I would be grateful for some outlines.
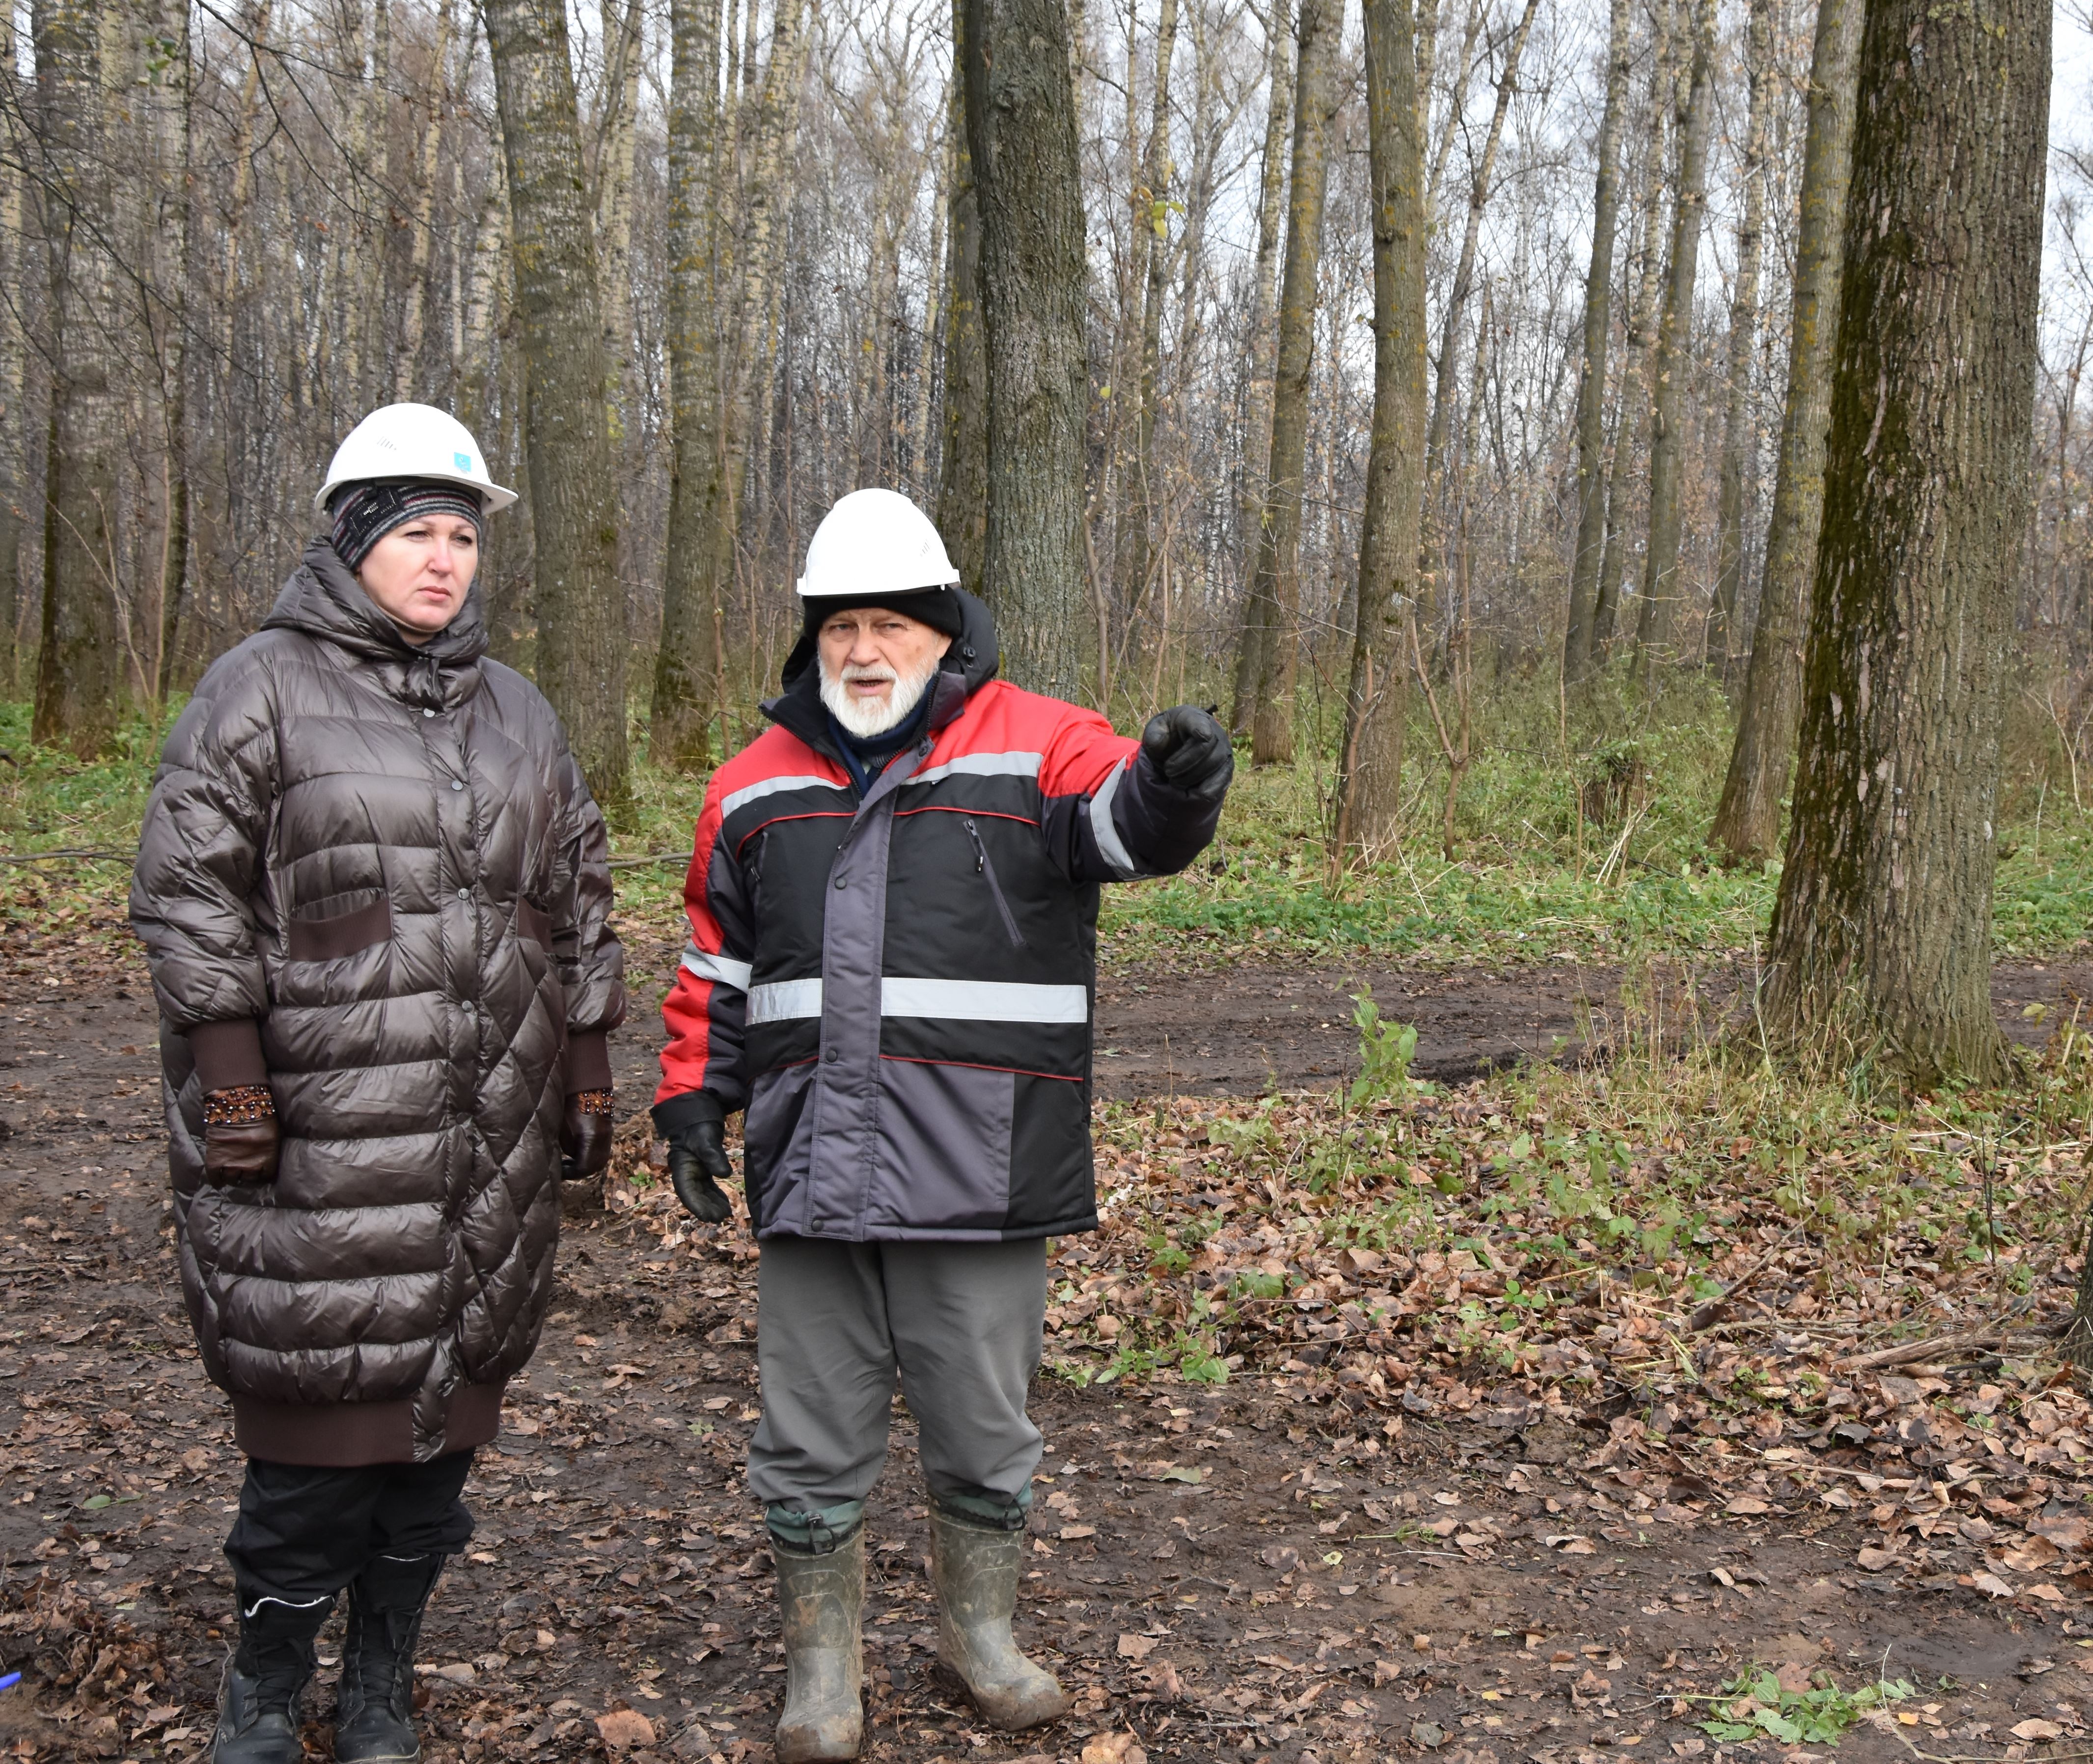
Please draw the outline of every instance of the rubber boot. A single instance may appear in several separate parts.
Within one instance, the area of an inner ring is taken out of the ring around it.
[[[223,1679],[219,1714],[209,1757],[211,1764],[301,1764],[306,1753],[299,1736],[298,1697],[315,1670],[314,1641],[333,1608],[332,1597],[305,1606],[288,1605],[243,1587],[237,1589],[240,1603],[239,1640]]]
[[[956,1518],[933,1503],[930,1510],[934,1579],[940,1610],[939,1658],[962,1679],[983,1718],[995,1728],[1014,1731],[1053,1720],[1067,1711],[1067,1695],[1055,1676],[1026,1658],[1015,1644],[1011,1628],[1025,1554],[1025,1532],[983,1527]]]
[[[830,1552],[810,1554],[791,1549],[774,1534],[771,1540],[778,1585],[786,1665],[786,1697],[774,1741],[777,1764],[808,1764],[858,1757],[863,1737],[861,1624],[864,1583],[864,1537],[861,1529]]]
[[[349,1588],[349,1613],[335,1736],[335,1756],[339,1764],[412,1764],[421,1757],[418,1736],[412,1723],[414,1652],[427,1602],[446,1559],[439,1554],[405,1558],[380,1557],[371,1562]]]

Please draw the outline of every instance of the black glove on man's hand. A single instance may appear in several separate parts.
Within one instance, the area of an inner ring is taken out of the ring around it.
[[[670,1176],[678,1199],[692,1216],[704,1223],[719,1224],[730,1216],[730,1202],[717,1185],[733,1173],[724,1146],[724,1112],[715,1098],[703,1091],[693,1091],[665,1099],[652,1110],[654,1125],[667,1142]]]
[[[566,1098],[560,1141],[563,1157],[562,1177],[569,1181],[586,1179],[603,1172],[610,1160],[613,1135],[613,1094],[609,1090],[595,1090],[570,1094]]]
[[[1233,777],[1233,757],[1227,732],[1212,714],[1194,705],[1181,704],[1157,713],[1147,722],[1140,742],[1144,753],[1171,786],[1203,801],[1214,802],[1224,794]]]

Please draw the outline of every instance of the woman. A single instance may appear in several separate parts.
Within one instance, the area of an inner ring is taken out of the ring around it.
[[[239,1594],[239,1629],[211,1755],[218,1764],[292,1764],[301,1757],[297,1701],[314,1667],[314,1640],[344,1587],[350,1597],[335,1757],[366,1763],[419,1757],[411,1715],[413,1646],[437,1575],[473,1529],[459,1497],[475,1449],[496,1434],[505,1385],[533,1353],[552,1284],[561,1178],[599,1172],[609,1157],[611,1079],[605,1038],[625,1009],[604,825],[550,706],[525,678],[491,660],[473,583],[485,518],[516,500],[491,480],[469,431],[430,406],[396,404],[370,414],[341,444],[314,504],[329,528],[312,543],[260,630],[210,669],[170,736],[145,817],[131,904],[158,992],[177,1233],[184,1295],[209,1375],[228,1393],[248,1472],[227,1549]]]

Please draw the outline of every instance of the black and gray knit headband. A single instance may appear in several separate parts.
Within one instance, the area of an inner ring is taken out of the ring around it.
[[[472,521],[477,535],[483,539],[483,508],[479,493],[465,487],[441,480],[385,480],[349,485],[336,494],[330,506],[333,548],[350,570],[356,570],[384,535],[416,518],[435,513],[448,514]]]

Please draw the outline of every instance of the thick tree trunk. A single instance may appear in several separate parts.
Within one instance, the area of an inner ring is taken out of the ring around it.
[[[1674,603],[1681,595],[1678,563],[1683,524],[1681,479],[1684,461],[1684,384],[1688,375],[1700,240],[1705,214],[1705,177],[1714,106],[1714,0],[1698,0],[1688,95],[1679,121],[1679,157],[1666,297],[1653,359],[1648,536],[1643,591],[1636,634],[1636,670],[1646,687],[1653,662],[1676,627]]]
[[[1423,145],[1410,0],[1364,0],[1364,28],[1375,284],[1375,391],[1361,538],[1354,644],[1337,782],[1333,853],[1341,866],[1354,854],[1371,858],[1398,837],[1406,703],[1406,635],[1415,595],[1424,467],[1426,316]]]
[[[534,536],[538,683],[560,716],[592,789],[614,822],[629,819],[631,806],[626,708],[627,611],[618,573],[618,509],[604,390],[607,377],[592,222],[576,169],[583,164],[565,11],[557,0],[488,0],[484,13],[495,75],[511,209],[515,299],[526,375],[526,444]]]
[[[634,185],[641,72],[645,56],[643,37],[644,11],[639,0],[602,0],[600,10],[606,63],[602,104],[596,137],[593,214],[600,270],[607,397],[613,452],[622,453],[632,439],[626,413],[633,401],[631,265],[634,218]]]
[[[1081,698],[1092,633],[1084,548],[1084,457],[1088,381],[1085,334],[1085,239],[1068,13],[1063,0],[965,0],[964,80],[968,140],[981,223],[981,273],[988,385],[988,493],[982,583],[999,617],[1007,676],[1022,687],[1068,699]]]
[[[1865,16],[1864,0],[1820,0],[1813,57],[1792,308],[1787,394],[1757,617],[1732,754],[1710,839],[1738,862],[1763,862],[1778,849],[1782,800],[1788,784],[1800,704],[1804,643],[1823,504],[1823,475],[1832,349],[1835,340],[1855,107],[1854,78]]]
[[[1268,624],[1257,596],[1255,572],[1263,518],[1269,504],[1271,421],[1277,334],[1276,274],[1285,214],[1288,134],[1294,84],[1295,43],[1286,0],[1269,0],[1265,15],[1268,28],[1268,111],[1261,169],[1258,240],[1252,268],[1248,335],[1249,379],[1244,417],[1244,470],[1238,507],[1237,540],[1243,567],[1242,621],[1235,661],[1231,713],[1231,732],[1246,735],[1254,709]]]
[[[1610,0],[1606,93],[1597,145],[1592,245],[1586,279],[1581,367],[1576,410],[1579,516],[1564,648],[1563,677],[1572,683],[1584,676],[1591,662],[1592,602],[1604,548],[1606,522],[1605,416],[1608,354],[1612,316],[1611,289],[1619,193],[1619,152],[1631,64],[1631,0]]]
[[[1748,510],[1751,460],[1755,454],[1749,380],[1758,332],[1759,289],[1765,204],[1764,171],[1768,116],[1774,81],[1773,62],[1773,0],[1750,0],[1745,52],[1748,94],[1745,148],[1740,168],[1741,199],[1736,237],[1737,264],[1731,304],[1726,405],[1718,504],[1718,575],[1709,626],[1706,661],[1718,678],[1728,682],[1744,569],[1744,531]]]
[[[1294,686],[1298,665],[1298,550],[1302,510],[1304,469],[1328,162],[1328,134],[1335,113],[1334,71],[1341,18],[1340,0],[1302,0],[1285,261],[1280,307],[1267,492],[1244,639],[1258,643],[1253,707],[1247,716],[1239,704],[1234,720],[1251,726],[1253,764],[1289,763],[1294,753]]]
[[[987,366],[982,319],[981,221],[965,115],[964,41],[966,0],[951,0],[956,63],[951,95],[953,162],[947,226],[942,378],[942,414],[937,524],[964,587],[978,596],[982,591],[988,501]]]
[[[718,105],[719,0],[675,0],[671,10],[672,70],[667,134],[669,162],[667,302],[672,459],[662,618],[650,716],[650,753],[658,765],[689,775],[702,774],[711,765],[709,726],[720,693],[722,603],[719,592],[726,497],[721,446],[717,274],[711,225]]]
[[[1659,234],[1666,181],[1666,133],[1677,102],[1673,53],[1674,0],[1653,0],[1652,76],[1642,169],[1644,180],[1636,287],[1627,322],[1627,349],[1606,492],[1606,533],[1593,605],[1591,647],[1594,662],[1603,662],[1613,643],[1626,566],[1627,535],[1637,449],[1644,444],[1652,392],[1650,367],[1662,262]]]
[[[2037,340],[2052,12],[2044,0],[2004,0],[1978,11],[1937,8],[1926,0],[1871,0],[1865,27],[1821,537],[1807,654],[1800,763],[1770,946],[1773,969],[1764,1012],[1775,1036],[1818,1051],[1875,1059],[1919,1087],[2001,1075],[2005,1051],[1988,995],[2000,748],[2016,562],[2024,541]]]
[[[51,406],[47,436],[41,641],[32,736],[39,744],[63,743],[84,760],[105,752],[115,732],[119,646],[115,596],[117,482],[123,408],[110,372],[116,319],[111,244],[114,206],[105,126],[102,36],[106,20],[100,0],[38,0],[32,10],[42,162],[41,216],[50,280],[48,317],[53,349]]]

